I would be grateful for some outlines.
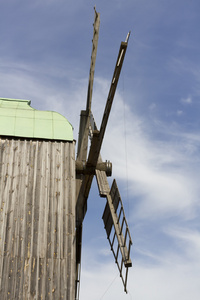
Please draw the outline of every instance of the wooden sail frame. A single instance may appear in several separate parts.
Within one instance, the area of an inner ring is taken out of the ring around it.
[[[108,239],[126,291],[128,269],[131,265],[130,254],[130,248],[132,243],[120,195],[115,180],[110,190],[106,177],[111,175],[112,164],[101,160],[100,152],[113,100],[125,54],[129,35],[125,42],[121,43],[120,49],[100,129],[98,130],[92,117],[91,104],[100,18],[95,9],[95,16],[92,52],[86,110],[81,112],[81,117],[77,157],[75,161],[75,142],[72,136],[65,140],[58,138],[48,140],[46,136],[41,137],[29,136],[0,136],[2,178],[0,191],[1,197],[1,221],[3,225],[1,229],[2,242],[0,244],[1,252],[0,279],[1,283],[0,292],[2,299],[13,298],[27,299],[32,298],[79,299],[80,270],[82,239],[82,224],[87,208],[87,200],[93,178],[96,175],[100,196],[107,198],[107,202],[103,219]],[[91,138],[91,145],[87,156],[89,134]],[[111,234],[112,228],[116,229],[112,238]],[[124,266],[126,271],[125,276],[123,272]]]
[[[103,163],[100,153],[101,148],[113,101],[119,78],[129,40],[130,32],[128,34],[125,41],[121,43],[114,71],[106,104],[100,128],[98,131],[91,111],[91,105],[93,85],[94,75],[94,69],[96,58],[100,19],[99,14],[95,11],[95,15],[91,61],[89,78],[88,91],[86,110],[81,112],[79,137],[77,159],[76,163],[77,167],[77,175],[76,179],[77,184],[76,223],[76,242],[77,246],[76,261],[77,270],[76,279],[77,286],[76,299],[79,297],[80,275],[81,252],[82,242],[82,225],[87,209],[87,201],[94,175],[96,175],[97,182],[99,189],[100,196],[106,198],[107,200],[106,206],[104,212],[103,219],[108,239],[117,264],[124,287],[125,292],[127,292],[127,284],[128,268],[132,266],[132,263],[130,257],[130,250],[132,243],[131,237],[124,211],[122,202],[115,179],[114,181],[111,190],[108,183],[106,172],[99,166],[106,166],[106,163]],[[88,142],[88,138],[90,135],[91,143],[89,152],[87,157]],[[110,233],[112,228],[114,228],[114,234],[111,241]],[[116,212],[119,205],[120,207],[119,213]],[[114,244],[117,240],[117,245],[115,250]]]
[[[124,288],[124,290],[127,294],[127,286],[128,268],[133,266],[130,257],[130,250],[132,245],[132,241],[131,236],[126,218],[122,201],[117,185],[116,181],[114,178],[111,190],[109,185],[105,171],[97,170],[96,168],[96,179],[99,191],[99,196],[107,199],[107,200],[103,215],[102,217],[107,235],[108,240],[116,262]],[[96,126],[93,115],[91,115],[93,127],[95,130]],[[102,162],[101,154],[99,156],[98,163]]]
[[[88,139],[90,123],[91,105],[93,88],[93,84],[95,67],[97,51],[99,33],[100,21],[100,14],[96,10],[94,7],[95,14],[94,18],[93,31],[92,50],[89,77],[88,89],[86,109],[81,111],[80,119],[79,134],[77,155],[76,162],[79,163],[86,162],[87,158],[88,143]],[[84,207],[80,201],[82,202],[82,194],[80,190],[85,176],[77,173],[76,176],[76,196],[77,200],[76,207],[76,294],[75,298],[79,300],[80,279],[81,259],[82,237],[82,222],[86,212],[87,208],[87,202],[84,203]]]

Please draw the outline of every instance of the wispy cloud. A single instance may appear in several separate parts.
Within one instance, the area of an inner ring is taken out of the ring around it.
[[[188,98],[183,98],[181,99],[181,103],[186,104],[192,104],[192,97],[190,96],[186,97]]]
[[[182,228],[169,226],[163,233],[171,236],[178,245],[177,252],[172,245],[166,246],[161,254],[159,251],[143,250],[143,259],[146,255],[148,261],[139,259],[133,261],[133,268],[129,270],[128,287],[128,295],[124,294],[120,278],[112,261],[112,256],[110,261],[104,262],[103,256],[99,262],[95,259],[96,253],[89,247],[84,247],[83,268],[81,286],[81,296],[90,300],[95,299],[103,299],[107,300],[113,298],[117,300],[126,299],[142,299],[159,300],[180,299],[187,300],[191,298],[197,300],[200,292],[199,282],[200,272],[200,255],[199,232]]]
[[[129,210],[129,222],[134,241],[133,269],[130,270],[128,288],[130,292],[128,299],[177,299],[181,298],[187,300],[191,297],[198,300],[199,290],[198,279],[200,275],[199,270],[200,261],[199,254],[199,233],[190,222],[195,221],[199,213],[199,184],[198,179],[200,161],[198,157],[198,150],[200,146],[199,132],[188,133],[183,127],[172,124],[166,124],[160,120],[152,120],[141,115],[127,105],[119,91],[116,95],[103,147],[103,159],[110,159],[113,163],[113,175],[119,182],[129,180],[129,206],[132,211],[131,216]],[[92,287],[90,297],[100,299],[101,291],[105,291],[104,300],[113,297],[117,299],[123,299],[122,285],[113,268],[112,263],[108,263],[108,252],[102,247],[101,255],[105,256],[107,262],[98,266],[84,266],[83,277],[83,286],[87,286],[89,280]],[[99,78],[96,82],[94,112],[101,121],[100,113],[103,107],[101,99],[105,99],[109,85],[105,80]],[[99,287],[96,283],[96,278],[103,284]],[[86,247],[86,252],[90,257],[90,248]],[[95,276],[94,282],[90,276],[92,271]],[[87,290],[83,289],[81,294],[85,296]],[[144,227],[152,228],[145,232]],[[126,166],[126,156],[129,160]],[[177,223],[183,225],[177,227]]]
[[[172,130],[172,128],[166,126],[155,128],[154,123],[138,115],[132,112],[130,107],[124,105],[123,100],[118,93],[116,97],[116,103],[113,110],[108,130],[103,147],[104,151],[104,157],[107,159],[111,157],[113,164],[113,170],[114,176],[122,179],[126,178],[126,155],[128,158],[128,176],[130,192],[133,197],[140,198],[136,214],[145,217],[155,213],[160,217],[167,214],[182,214],[188,217],[195,208],[198,197],[199,190],[198,177],[198,168],[193,168],[195,163],[199,163],[198,156],[191,156],[186,149],[192,150],[199,146],[199,134],[196,135],[196,141],[193,140],[193,148],[191,148],[191,136],[181,128]],[[125,150],[125,141],[128,147]],[[124,122],[126,122],[126,127],[124,130]],[[124,120],[124,108],[126,112]]]
[[[170,1],[162,2],[157,0],[152,2],[144,0],[134,4],[130,1],[118,2],[118,6],[114,5],[116,1],[102,1],[97,8],[101,13],[101,26],[94,86],[92,109],[98,126],[100,125],[109,89],[108,68],[112,70],[113,56],[117,51],[115,42],[124,37],[129,29],[133,29],[125,65],[129,85],[128,90],[118,87],[102,148],[102,157],[113,162],[113,175],[117,180],[124,203],[134,244],[132,253],[133,267],[129,273],[128,285],[129,295],[124,294],[120,277],[104,233],[101,216],[106,199],[98,199],[98,192],[92,190],[88,205],[87,215],[84,221],[83,258],[81,282],[81,299],[117,299],[146,299],[150,300],[191,299],[198,300],[200,292],[199,283],[200,274],[199,241],[199,196],[200,192],[199,181],[200,160],[199,156],[200,142],[198,107],[200,91],[199,86],[200,78],[198,37],[197,22],[199,18],[197,14],[199,3],[191,1],[187,3]],[[1,30],[2,36],[0,66],[0,96],[5,97],[29,99],[34,108],[45,110],[55,110],[67,117],[74,127],[74,139],[78,138],[80,110],[85,109],[86,102],[93,19],[93,1],[66,3],[59,1],[35,1],[30,5],[25,0],[2,6]],[[89,212],[92,205],[96,208]],[[93,237],[91,242],[89,232]]]
[[[183,111],[182,110],[178,110],[177,113],[178,116],[182,116],[183,115]]]
[[[177,245],[178,243],[179,248],[181,248],[181,252],[184,252],[185,256],[187,256],[187,260],[196,263],[197,268],[200,267],[200,234],[198,230],[194,228],[193,229],[182,227],[177,227],[169,226],[167,230],[166,229],[166,233],[176,239]]]

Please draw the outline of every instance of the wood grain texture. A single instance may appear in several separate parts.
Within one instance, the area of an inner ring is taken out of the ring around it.
[[[76,249],[75,230],[75,142],[64,142],[11,139],[0,139],[0,299],[75,299],[75,253]]]

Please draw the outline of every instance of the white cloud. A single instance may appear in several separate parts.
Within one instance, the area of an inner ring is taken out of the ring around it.
[[[18,64],[11,62],[8,63],[4,62],[0,62],[1,66],[0,77],[0,87],[1,93],[0,97],[23,99],[31,100],[31,106],[36,109],[43,110],[49,110],[56,111],[64,115],[74,127],[74,138],[78,139],[79,121],[80,111],[85,108],[86,104],[87,88],[87,79],[82,79],[78,80],[74,79],[73,72],[66,70],[50,67],[37,66],[30,64]]]
[[[123,181],[123,188],[127,178],[129,182],[129,194],[132,211],[129,224],[133,240],[133,267],[129,273],[128,285],[129,295],[124,294],[122,284],[113,266],[113,260],[109,263],[103,263],[104,259],[100,259],[99,265],[94,265],[95,258],[89,267],[88,260],[84,256],[83,260],[88,263],[83,267],[81,296],[88,299],[146,299],[159,300],[180,299],[187,300],[191,298],[197,300],[200,292],[199,283],[200,272],[199,241],[199,233],[191,225],[189,230],[183,230],[190,220],[194,220],[197,216],[199,209],[199,161],[198,154],[200,143],[198,132],[188,133],[176,126],[157,122],[158,126],[133,111],[126,105],[118,92],[115,98],[103,147],[103,159],[110,159],[113,163],[113,175],[119,182]],[[102,111],[103,105],[99,103],[105,96],[108,85],[104,80],[99,80],[96,88],[97,98],[95,102],[95,115]],[[142,224],[151,227],[153,222],[159,234],[159,238],[155,238],[152,233],[144,233],[141,227],[139,240],[136,226]],[[182,221],[184,227],[169,226],[169,224]],[[162,246],[162,239],[166,241],[166,235],[171,238],[168,244]],[[102,251],[98,248],[98,252],[107,257],[107,252],[103,246]],[[128,179],[126,172],[126,154],[128,158]],[[91,249],[86,248],[87,254],[91,258]],[[138,252],[139,246],[143,246],[143,250]],[[90,285],[89,298],[87,293]],[[134,107],[134,97],[132,103]],[[98,254],[93,252],[94,256]]]
[[[183,98],[181,99],[181,103],[186,104],[192,104],[192,97],[190,96],[186,97],[188,98]]]
[[[195,133],[190,134],[172,126],[166,126],[159,122],[157,127],[147,119],[131,109],[123,100],[118,90],[114,101],[102,150],[104,159],[110,159],[113,163],[113,175],[120,182],[124,183],[128,178],[131,198],[131,226],[133,217],[135,222],[144,220],[150,224],[152,219],[158,219],[167,220],[174,216],[178,216],[183,221],[194,218],[197,211],[199,196],[199,185],[198,178],[199,166],[198,151],[200,143],[199,134]],[[93,246],[91,250],[87,249],[88,253],[87,257],[83,257],[84,264],[81,280],[81,297],[89,299],[140,299],[159,300],[180,299],[185,300],[192,299],[198,300],[199,284],[197,278],[199,272],[195,264],[199,266],[198,241],[195,247],[190,248],[188,243],[198,240],[198,232],[192,231],[183,233],[179,230],[167,227],[165,234],[171,235],[173,239],[184,240],[186,244],[187,253],[182,254],[179,260],[175,250],[170,252],[168,247],[162,258],[158,256],[157,263],[147,264],[141,260],[133,261],[133,266],[129,274],[128,288],[131,293],[125,296],[119,274],[112,255],[110,262],[104,263],[109,257],[108,252],[105,247],[97,249]],[[18,97],[32,100],[32,106],[58,111],[66,116],[75,128],[75,139],[78,135],[78,127],[80,110],[85,109],[87,89],[87,78],[76,82],[70,78],[70,74],[65,73],[65,77],[69,79],[68,88],[62,86],[50,85],[51,81],[46,77],[46,81],[42,82],[29,75],[13,72],[6,74],[0,74],[4,97]],[[109,88],[109,83],[103,79],[96,78],[92,108],[96,121],[100,125]],[[150,261],[152,253],[149,249],[147,244],[144,253],[150,253],[146,256]],[[189,251],[194,258],[185,264]],[[132,102],[134,107],[134,96]],[[126,155],[128,164],[126,165]],[[133,233],[134,228],[130,228]]]
[[[110,299],[120,300],[124,299],[140,299],[159,300],[180,299],[187,300],[191,299],[198,300],[200,291],[199,283],[200,269],[200,265],[199,254],[193,251],[193,244],[189,245],[189,240],[188,245],[193,260],[188,259],[187,255],[182,255],[182,253],[170,253],[166,251],[165,253],[161,254],[159,263],[154,263],[150,264],[137,260],[133,260],[133,266],[129,271],[128,282],[127,286],[128,290],[128,296],[124,292],[120,277],[117,271],[114,262],[104,263],[102,259],[101,263],[91,264],[88,269],[88,264],[84,263],[81,281],[81,296],[83,299],[87,298],[88,300],[99,299],[107,300]],[[88,248],[87,250],[88,256],[94,256]],[[84,257],[82,258],[86,262],[90,261]]]
[[[104,159],[110,159],[113,163],[113,176],[125,180],[129,180],[130,193],[133,199],[136,197],[141,197],[136,214],[140,216],[146,217],[156,213],[157,215],[162,216],[182,214],[182,216],[187,217],[192,216],[198,197],[199,190],[198,177],[198,168],[193,168],[195,163],[200,164],[196,155],[192,156],[186,149],[195,150],[195,147],[199,147],[199,141],[192,142],[188,134],[181,131],[173,131],[170,126],[166,127],[153,128],[153,124],[137,115],[136,113],[132,113],[129,107],[124,107],[123,101],[118,93],[116,96],[116,103],[114,107],[103,147],[103,154]],[[128,158],[128,179],[126,173],[126,155]],[[126,110],[125,118],[126,128],[124,132],[124,121],[123,110]]]
[[[101,299],[105,300],[112,299],[120,300],[124,299],[140,299],[159,300],[180,299],[187,300],[191,299],[198,300],[200,292],[199,280],[200,276],[200,236],[199,232],[182,228],[169,226],[165,231],[166,234],[172,237],[179,246],[178,251],[170,245],[164,249],[162,253],[154,252],[147,249],[143,252],[144,260],[133,258],[133,267],[129,269],[128,284],[128,296],[124,292],[120,277],[117,271],[117,267],[114,263],[114,259],[110,261],[105,262],[103,258],[98,262],[95,251],[89,247],[84,247],[83,258],[83,270],[81,280],[81,297],[88,300],[97,299]]]
[[[129,271],[128,288],[131,294],[125,295],[122,284],[110,250],[106,243],[106,235],[100,240],[97,222],[88,221],[97,241],[88,245],[87,241],[83,240],[83,260],[81,282],[81,299],[111,299],[186,300],[198,300],[200,293],[199,280],[200,276],[199,235],[195,221],[199,223],[199,173],[200,161],[199,157],[200,137],[198,126],[189,132],[179,125],[151,119],[160,110],[163,117],[168,110],[168,121],[177,114],[181,116],[185,111],[175,105],[172,99],[180,99],[179,104],[191,106],[198,102],[199,90],[198,44],[195,52],[183,52],[176,44],[185,41],[185,45],[193,45],[196,40],[194,27],[182,32],[182,24],[194,24],[195,17],[190,9],[193,4],[171,6],[168,2],[163,6],[160,1],[143,1],[146,5],[126,3],[120,11],[115,9],[112,3],[102,2],[97,10],[101,12],[103,31],[100,35],[99,45],[102,57],[96,70],[107,77],[104,61],[110,64],[115,50],[114,35],[122,34],[123,38],[130,27],[135,28],[133,37],[129,41],[128,78],[131,86],[128,97],[122,97],[123,92],[117,91],[107,128],[102,150],[103,159],[111,160],[113,164],[113,175],[117,180],[123,194],[127,187],[129,196],[129,224],[133,241],[133,268]],[[74,125],[74,138],[78,137],[80,110],[85,109],[88,78],[83,70],[87,64],[89,69],[90,44],[91,38],[85,39],[89,29],[92,36],[93,8],[89,8],[84,2],[69,7],[69,3],[59,8],[54,0],[48,6],[36,0],[27,11],[25,6],[7,12],[15,17],[11,22],[4,22],[8,31],[3,27],[3,42],[1,46],[0,73],[0,88],[2,97],[30,99],[33,108],[59,111]],[[92,109],[99,127],[101,121],[110,83],[102,78],[95,78]],[[131,16],[134,11],[135,17],[124,18],[125,22],[123,26],[116,18],[122,19],[122,14],[127,17],[127,12]],[[141,109],[145,101],[145,109],[137,112],[136,95]],[[166,73],[167,61],[171,62],[169,70],[175,73]],[[186,38],[190,32],[194,33],[193,40]],[[92,202],[97,206],[98,192]],[[179,58],[173,60],[174,53],[180,53]],[[171,28],[176,28],[175,32],[170,33]],[[18,61],[27,61],[23,65]],[[56,12],[53,6],[54,1],[56,5]],[[159,237],[154,236],[156,230]],[[174,9],[164,9],[169,6]],[[34,8],[34,14],[29,14]],[[162,20],[172,20],[167,23]],[[177,33],[180,37],[177,43]],[[161,93],[166,96],[161,99]],[[180,95],[186,95],[182,100]],[[167,40],[161,37],[167,36]]]
[[[187,260],[189,260],[195,264],[196,264],[196,268],[200,268],[200,232],[195,229],[193,229],[182,227],[174,227],[170,226],[166,229],[166,233],[174,238],[179,246],[185,254],[187,256]]]
[[[195,272],[192,267],[195,265],[190,266],[183,261],[181,265],[177,265],[176,261],[174,261],[174,264],[169,266],[165,265],[147,267],[135,265],[134,276],[132,279],[133,289],[133,299],[147,299],[158,300],[181,299],[186,300],[193,299],[198,300],[199,294],[199,288],[198,279],[199,273]]]
[[[160,123],[156,129],[155,124],[131,111],[130,107],[125,104],[119,92],[117,92],[115,98],[104,141],[102,150],[104,159],[112,160],[113,164],[113,175],[122,180],[129,180],[130,193],[135,197],[139,197],[142,199],[138,206],[137,211],[144,216],[154,213],[163,214],[167,213],[176,214],[182,213],[189,216],[191,214],[198,197],[199,188],[198,179],[198,169],[196,164],[200,163],[197,157],[198,150],[200,142],[198,133],[189,134],[179,129],[163,126]],[[44,82],[31,76],[27,66],[23,66],[24,72],[14,71],[0,74],[2,88],[1,92],[3,97],[10,97],[30,99],[34,108],[55,110],[65,115],[75,128],[74,136],[77,140],[79,127],[79,116],[81,108],[85,110],[87,90],[87,79],[76,81],[68,73],[62,74],[69,80],[68,85],[72,87],[67,89],[62,86],[59,89],[51,84],[50,78],[43,74]],[[109,89],[109,82],[96,77],[94,89],[92,109],[98,126],[100,125]],[[162,136],[168,136],[167,140],[165,139],[156,137],[160,132]]]
[[[183,111],[181,110],[177,110],[177,115],[179,116],[183,115]]]

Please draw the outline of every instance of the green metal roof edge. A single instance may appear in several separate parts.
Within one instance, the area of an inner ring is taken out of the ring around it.
[[[30,100],[17,99],[7,98],[0,98],[0,135],[9,136],[29,138],[38,138],[52,140],[58,140],[73,141],[73,127],[66,118],[62,115],[56,112],[52,111],[42,111],[34,109],[30,106],[31,102]]]
[[[28,104],[29,106],[31,104],[31,100],[22,99],[12,98],[6,98],[0,97],[0,100],[10,101],[23,102]],[[31,107],[29,107],[32,109],[35,109]]]

